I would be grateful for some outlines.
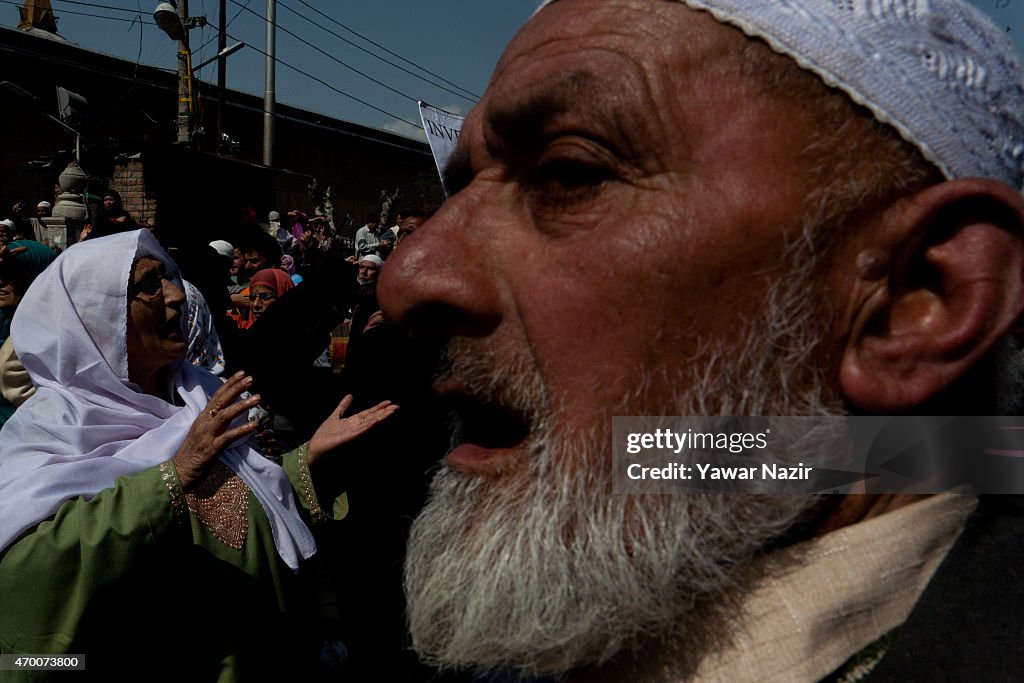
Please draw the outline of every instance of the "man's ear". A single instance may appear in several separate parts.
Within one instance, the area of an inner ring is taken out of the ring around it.
[[[876,240],[857,255],[858,263],[870,263],[871,267],[861,267],[853,291],[852,313],[840,366],[840,387],[846,401],[857,410],[879,414],[902,413],[928,402],[965,375],[1016,323],[1024,307],[1024,198],[1012,188],[996,181],[970,178],[944,182],[891,205],[882,215]]]

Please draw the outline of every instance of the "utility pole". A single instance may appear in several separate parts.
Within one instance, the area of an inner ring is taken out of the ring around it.
[[[190,144],[192,136],[192,125],[194,108],[192,74],[191,65],[191,53],[189,45],[188,26],[188,0],[178,0],[177,10],[182,26],[186,27],[182,32],[182,37],[179,41],[178,60],[178,98],[177,137],[177,143]]]
[[[266,167],[273,166],[273,158],[275,130],[274,116],[275,112],[275,27],[276,21],[275,14],[276,4],[275,0],[266,0],[266,49],[265,78],[264,113],[263,163]]]
[[[218,72],[217,95],[216,124],[216,150],[218,155],[223,153],[223,141],[222,121],[225,97],[226,81],[226,57],[225,52],[227,45],[226,22],[226,0],[219,0],[218,45]]]

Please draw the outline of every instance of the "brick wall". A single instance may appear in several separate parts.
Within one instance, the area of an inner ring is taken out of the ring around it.
[[[139,223],[153,224],[156,212],[156,202],[153,192],[147,191],[142,160],[137,158],[120,158],[116,163],[109,187],[117,191],[121,196],[124,208]]]

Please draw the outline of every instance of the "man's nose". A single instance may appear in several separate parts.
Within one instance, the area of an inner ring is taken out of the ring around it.
[[[480,230],[481,201],[468,196],[468,188],[451,199],[427,222],[403,241],[403,247],[393,253],[378,279],[378,298],[386,318],[415,336],[431,339],[447,338],[454,335],[485,336],[497,328],[502,316],[497,263],[487,245],[487,230]]]

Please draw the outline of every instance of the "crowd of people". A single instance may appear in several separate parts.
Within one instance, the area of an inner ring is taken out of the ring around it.
[[[23,201],[16,202],[12,207],[10,216],[0,221],[0,243],[27,239],[39,242],[46,242],[46,234],[42,219],[51,215],[52,205],[49,201],[43,200],[36,205],[34,215],[28,215],[28,204]]]
[[[87,216],[84,222],[74,229],[73,242],[134,230],[140,227],[152,227],[148,223],[140,224],[125,210],[120,193],[113,189],[107,189],[101,197],[89,194],[83,197],[87,210]],[[53,205],[47,199],[37,202],[34,216],[28,216],[28,204],[23,201],[14,202],[9,217],[0,220],[0,243],[27,239],[50,245],[51,243],[44,220],[52,215]],[[60,247],[53,243],[54,250],[59,253]]]
[[[329,217],[271,211],[263,226],[168,253],[148,229],[133,229],[112,204],[107,225],[56,256],[34,240],[30,218],[0,250],[0,328],[6,336],[0,379],[16,378],[0,439],[0,654],[82,653],[97,677],[203,681],[825,681],[1016,680],[1020,674],[1024,625],[1024,506],[1019,495],[978,495],[970,490],[797,495],[724,491],[626,495],[615,488],[612,421],[619,416],[1018,415],[1024,406],[1024,74],[1005,33],[964,1],[548,0],[509,44],[444,173],[449,199],[435,212],[402,210],[394,224],[371,214],[349,245],[334,234]],[[1022,482],[1021,450],[989,450]]]
[[[379,670],[406,681],[420,667],[405,649],[399,571],[408,522],[426,497],[427,471],[441,455],[444,418],[412,382],[426,386],[426,370],[391,327],[381,322],[375,282],[389,248],[356,255],[350,240],[337,239],[327,217],[289,211],[284,228],[278,212],[270,212],[266,223],[235,232],[237,245],[223,239],[178,248],[180,264],[114,200],[88,222],[81,239],[59,254],[34,232],[0,245],[0,410],[4,532],[0,584],[25,600],[5,600],[0,651],[50,652],[70,648],[90,653],[95,666],[109,668],[116,651],[137,640],[137,614],[102,613],[107,578],[192,588],[174,574],[246,576],[252,587],[234,592],[243,608],[218,627],[260,628],[260,638],[222,652],[211,634],[195,634],[196,660],[174,671],[193,681],[221,668],[237,679],[297,661],[303,678],[344,668],[350,676]],[[408,428],[437,444],[433,458],[408,458],[406,474],[387,487],[377,484],[371,455]],[[66,610],[24,618],[30,602],[45,593],[56,600],[67,572],[95,573],[97,585],[75,584]],[[210,552],[162,565],[167,558],[144,548],[153,533],[170,548],[185,541],[181,523],[193,514],[192,544]],[[311,560],[317,536],[332,539],[327,545],[374,547],[362,564],[324,551]],[[419,209],[398,213],[395,227],[378,232],[382,246],[410,232],[428,213]],[[217,569],[221,546],[244,546],[244,557],[229,557],[236,570]],[[340,605],[335,597],[343,584],[373,589]],[[316,465],[318,458],[348,443],[340,465]],[[397,431],[370,438],[363,433],[386,418]],[[274,567],[279,563],[314,577],[306,582]],[[261,657],[273,642],[281,654],[268,664]],[[80,537],[86,528],[99,535],[95,544]],[[136,520],[130,529],[116,520],[125,514]],[[339,531],[324,522],[348,518]],[[31,577],[31,592],[14,588]],[[348,514],[349,501],[358,502],[359,514]],[[158,630],[169,638],[172,619]],[[266,593],[277,595],[268,613]],[[293,675],[279,668],[281,681]]]

